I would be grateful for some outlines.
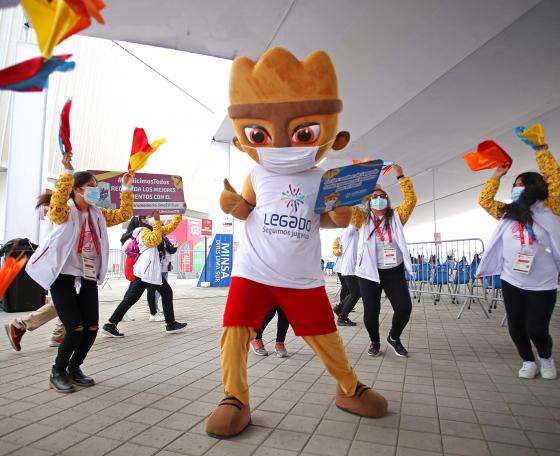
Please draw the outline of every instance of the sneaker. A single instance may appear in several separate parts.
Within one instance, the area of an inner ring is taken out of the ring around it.
[[[59,338],[52,338],[51,336],[51,340],[49,344],[49,347],[55,347],[55,348],[59,346],[62,342],[63,341],[63,337]]]
[[[289,355],[286,348],[284,343],[276,343],[275,346],[275,350],[277,357],[284,358],[289,357]]]
[[[108,337],[120,338],[124,337],[124,333],[119,332],[117,329],[116,325],[108,323],[105,323],[102,328],[102,332],[106,335],[110,336]]]
[[[167,334],[171,334],[178,333],[184,331],[187,326],[187,323],[180,323],[176,321],[174,322],[166,325],[166,332]]]
[[[161,313],[157,313],[154,315],[150,315],[149,320],[151,322],[160,322],[165,321],[165,317]]]
[[[7,335],[11,345],[15,351],[21,351],[21,347],[20,343],[22,338],[26,331],[19,329],[10,323],[4,326]]]
[[[136,319],[127,313],[129,312],[126,312],[124,316],[123,317],[122,321],[133,321]]]
[[[338,305],[334,306],[332,309],[334,313],[338,316],[340,313],[342,309],[342,307],[339,303]]]
[[[367,352],[369,356],[376,357],[377,357],[381,354],[380,349],[380,343],[378,342],[372,342],[371,341],[370,346]]]
[[[337,320],[337,325],[340,326],[355,326],[358,324],[356,323],[351,321],[348,317],[344,318],[339,317]]]
[[[401,342],[400,339],[392,339],[390,335],[387,338],[387,342],[391,345],[396,355],[400,357],[408,357],[408,352],[404,347]]]
[[[522,366],[518,373],[519,378],[530,379],[531,379],[535,378],[538,373],[539,369],[537,364],[533,361],[524,361]]]
[[[543,379],[550,379],[552,380],[557,378],[557,372],[553,358],[544,359],[546,358],[540,358],[540,372]]]
[[[268,356],[268,352],[265,348],[262,339],[255,339],[250,342],[250,344],[252,349],[255,354],[259,356]]]

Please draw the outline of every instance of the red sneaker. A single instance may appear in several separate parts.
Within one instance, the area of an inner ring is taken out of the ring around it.
[[[21,347],[20,343],[22,338],[26,331],[20,329],[16,327],[12,323],[4,325],[4,327],[11,345],[15,351],[21,351]]]

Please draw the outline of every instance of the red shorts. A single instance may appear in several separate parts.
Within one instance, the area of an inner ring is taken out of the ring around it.
[[[251,327],[258,331],[262,328],[264,318],[273,306],[278,306],[283,310],[296,335],[301,336],[329,334],[337,330],[330,302],[324,286],[310,289],[298,289],[269,286],[240,277],[233,277],[231,283],[224,314],[223,326],[240,326]]]

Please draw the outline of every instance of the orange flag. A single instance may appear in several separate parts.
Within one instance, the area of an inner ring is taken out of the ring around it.
[[[145,166],[150,155],[154,153],[162,144],[166,142],[166,139],[159,139],[154,141],[150,144],[143,128],[135,128],[133,135],[133,139],[128,168],[129,171],[138,171]]]
[[[5,261],[3,266],[0,270],[0,297],[2,297],[6,291],[9,286],[13,281],[25,265],[27,261],[27,257],[24,257],[22,253],[17,259],[13,257],[9,256]]]
[[[510,166],[513,160],[511,158],[498,144],[490,140],[489,141],[485,141],[479,144],[476,151],[466,154],[463,158],[471,170],[472,171],[478,171],[488,169],[497,168],[498,166],[505,165]]]

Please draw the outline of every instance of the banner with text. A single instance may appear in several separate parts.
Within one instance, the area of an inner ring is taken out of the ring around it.
[[[156,208],[162,215],[183,214],[185,210],[183,183],[181,176],[143,173],[136,173],[134,177],[134,215],[151,215]],[[123,172],[101,171],[96,170],[91,172],[95,177],[101,190],[101,196],[102,200],[100,206],[109,209],[117,209],[120,205],[120,191]]]
[[[203,270],[200,276],[197,286],[200,287],[202,282],[206,281],[209,282],[211,287],[226,287],[230,285],[231,277],[231,272],[233,256],[233,235],[229,234],[216,234],[206,261],[206,272]]]

